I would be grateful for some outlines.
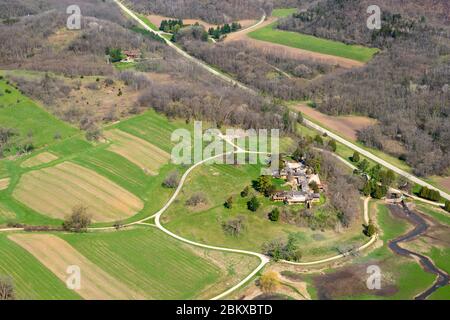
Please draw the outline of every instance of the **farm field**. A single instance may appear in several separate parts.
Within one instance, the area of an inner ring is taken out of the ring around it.
[[[343,43],[294,32],[285,31],[276,29],[276,22],[273,23],[251,32],[247,35],[251,38],[278,44],[299,49],[311,51],[324,54],[341,57],[362,62],[368,62],[379,49],[369,48],[356,45],[347,45]],[[281,17],[289,15],[295,12],[291,9],[279,9],[274,11],[272,15],[276,17]]]
[[[0,109],[0,126],[7,128],[15,128],[17,135],[13,137],[11,142],[15,147],[5,154],[15,154],[24,144],[31,144],[36,148],[40,148],[55,142],[56,135],[61,139],[65,139],[80,132],[71,126],[59,120],[48,113],[29,98],[23,95],[16,89],[4,80],[0,80],[0,92],[1,96]]]
[[[37,155],[30,158],[22,162],[21,165],[22,167],[27,168],[37,166],[51,162],[58,159],[58,157],[48,152],[42,152]]]
[[[145,171],[147,171],[153,175],[157,175],[159,168],[170,160],[170,154],[156,147],[144,140],[120,130],[116,129],[105,131],[105,136],[112,141],[113,144],[109,147],[109,150],[122,156],[138,166]]]
[[[16,289],[17,299],[32,300],[36,299],[41,300],[66,299],[82,299],[79,295],[67,288],[65,283],[59,279],[32,255],[16,243],[8,239],[7,235],[0,233],[0,275],[7,275],[13,279]]]
[[[54,218],[63,218],[71,213],[72,208],[78,205],[82,205],[87,206],[94,222],[100,222],[120,220],[130,217],[140,211],[143,207],[142,201],[129,192],[93,171],[84,168],[70,162],[65,162],[53,167],[30,172],[23,175],[20,180],[13,193],[13,197],[33,209]],[[51,201],[56,198],[59,201]]]
[[[82,274],[82,284],[80,289],[76,291],[79,295],[85,299],[95,300],[136,299],[142,299],[143,297],[138,291],[132,290],[115,278],[108,274],[83,256],[66,242],[55,235],[43,234],[15,234],[8,237],[13,241],[29,252],[62,281],[65,282],[68,276],[66,271],[68,266],[75,265],[79,267]]]
[[[171,231],[188,239],[207,244],[261,252],[263,243],[280,238],[287,238],[290,233],[297,239],[302,251],[304,261],[328,257],[337,254],[336,241],[343,245],[360,245],[367,241],[358,222],[355,222],[354,227],[342,234],[337,234],[333,231],[313,231],[308,228],[301,228],[281,222],[272,222],[266,217],[271,209],[282,204],[273,202],[259,195],[261,206],[256,212],[252,212],[247,209],[246,204],[250,197],[242,198],[239,193],[247,186],[251,186],[252,181],[260,175],[260,167],[256,165],[235,166],[223,165],[205,165],[195,169],[188,178],[177,202],[173,204],[161,218],[162,224]],[[222,223],[239,216],[243,216],[246,226],[239,236],[226,235],[222,228]],[[208,202],[194,207],[186,205],[186,202],[192,195],[202,193]],[[226,209],[223,204],[229,196],[233,196],[234,202],[232,209]]]
[[[78,234],[65,234],[59,235],[82,254],[111,275],[135,290],[144,293],[146,299],[181,299],[210,298],[222,292],[247,275],[258,263],[256,258],[235,254],[225,254],[213,251],[207,251],[186,246],[180,242],[171,238],[155,228],[149,227],[140,227],[136,229],[118,232]]]

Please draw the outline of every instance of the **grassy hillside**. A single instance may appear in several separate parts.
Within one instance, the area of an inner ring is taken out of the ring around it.
[[[5,154],[13,154],[18,150],[20,145],[31,142],[35,148],[40,148],[44,146],[55,142],[56,135],[60,139],[65,139],[79,132],[78,130],[63,122],[51,115],[26,96],[22,95],[19,91],[10,85],[4,80],[0,80],[0,127],[13,129],[17,134],[11,140],[13,147]]]

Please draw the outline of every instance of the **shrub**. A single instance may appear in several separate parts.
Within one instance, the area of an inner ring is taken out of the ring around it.
[[[258,199],[254,196],[250,199],[251,200],[247,202],[247,206],[249,210],[255,212],[259,208],[260,204]]]
[[[245,228],[245,219],[243,216],[239,216],[235,219],[231,219],[226,222],[222,222],[222,227],[225,233],[232,236],[236,236],[240,235]]]
[[[279,208],[275,208],[269,213],[268,217],[269,215],[269,220],[270,220],[275,222],[279,220],[280,213],[278,209]]]
[[[444,209],[449,212],[450,212],[450,200],[447,200],[445,203]]]
[[[360,155],[356,150],[353,154],[352,158],[351,156],[351,161],[356,163],[360,161]]]
[[[240,195],[242,196],[240,197],[247,197],[249,193],[250,189],[249,191],[250,188],[247,186],[242,190]]]
[[[337,148],[336,142],[335,140],[331,140],[328,142],[328,146],[332,152],[335,152]]]
[[[231,209],[233,205],[233,198],[231,195],[225,202],[224,204],[225,208]]]
[[[433,201],[439,201],[440,199],[440,195],[439,191],[427,188],[428,187],[422,187],[419,192],[419,197]]]
[[[163,187],[170,188],[175,188],[178,186],[179,180],[179,175],[177,171],[171,171],[162,183]]]
[[[366,226],[365,227],[365,232],[366,236],[371,237],[377,233],[377,229],[373,222],[371,221],[368,222],[370,223]]]
[[[206,204],[207,202],[206,196],[201,192],[196,192],[198,193],[194,193],[186,202],[186,205],[194,207],[195,206],[202,204]]]
[[[91,217],[88,213],[88,208],[82,205],[76,205],[72,210],[72,214],[66,218],[63,224],[63,229],[67,231],[76,232],[83,232],[87,231],[87,227],[91,224]]]
[[[261,289],[264,293],[272,293],[276,291],[279,287],[281,282],[280,281],[278,274],[274,271],[268,271],[260,277],[259,281],[259,285]]]

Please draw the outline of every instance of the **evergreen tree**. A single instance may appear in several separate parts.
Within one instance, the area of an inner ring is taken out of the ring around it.
[[[247,208],[251,211],[255,212],[259,208],[260,204],[258,200],[254,195],[247,203]]]
[[[352,158],[351,156],[351,161],[356,163],[360,161],[360,155],[356,150],[353,154]]]
[[[334,141],[333,139],[329,141],[328,144],[329,147],[331,151],[335,152],[337,148],[337,146],[335,140]]]

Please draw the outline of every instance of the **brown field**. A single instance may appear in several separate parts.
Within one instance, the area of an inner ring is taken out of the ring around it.
[[[361,67],[364,63],[350,59],[305,50],[274,43],[253,39],[248,37],[247,34],[257,29],[262,28],[274,22],[279,18],[276,17],[269,17],[261,24],[256,29],[252,28],[245,30],[245,26],[243,30],[234,33],[228,34],[224,41],[224,42],[237,41],[244,41],[249,45],[257,49],[281,52],[285,55],[299,59],[309,59],[333,65],[338,65],[343,68]]]
[[[0,191],[3,190],[7,189],[9,185],[10,181],[10,178],[2,178],[4,179],[0,179]]]
[[[37,166],[39,165],[48,163],[58,159],[58,157],[51,153],[47,152],[43,152],[24,161],[21,165],[21,167],[26,168]]]
[[[320,123],[331,130],[353,141],[357,141],[357,132],[372,125],[376,124],[376,120],[367,117],[359,116],[329,116],[303,104],[295,106],[296,110],[300,111],[307,116]]]
[[[212,27],[214,28],[218,25],[211,24],[201,20],[197,19],[182,19],[184,24],[188,25],[192,25],[196,23],[198,23],[203,26],[204,26],[206,30],[207,30]],[[159,28],[160,25],[163,20],[167,20],[174,19],[176,18],[157,15],[148,15],[147,17],[153,24]],[[251,25],[255,23],[255,20],[239,20],[238,22],[241,24],[242,28],[246,28]]]
[[[95,172],[75,164],[69,162],[65,162],[56,166],[26,173],[21,178],[16,188],[13,193],[13,197],[33,209],[39,212],[54,218],[63,218],[71,213],[73,207],[81,204],[87,206],[93,222],[101,222],[121,220],[132,216],[143,209],[143,202],[138,198],[129,192]]]
[[[146,171],[153,175],[157,175],[159,167],[167,163],[171,155],[148,142],[144,140],[120,130],[116,129],[104,132],[105,137],[114,143],[109,148],[110,151],[117,153]]]
[[[54,235],[42,234],[15,234],[8,237],[29,252],[62,281],[65,282],[68,278],[67,268],[74,265],[80,267],[81,275],[81,288],[75,291],[84,299],[93,300],[144,299],[143,295],[127,287],[127,286],[108,274],[82,255],[66,242]]]
[[[450,176],[445,176],[447,177],[432,177],[432,178],[440,188],[444,189],[444,191],[450,192]]]

